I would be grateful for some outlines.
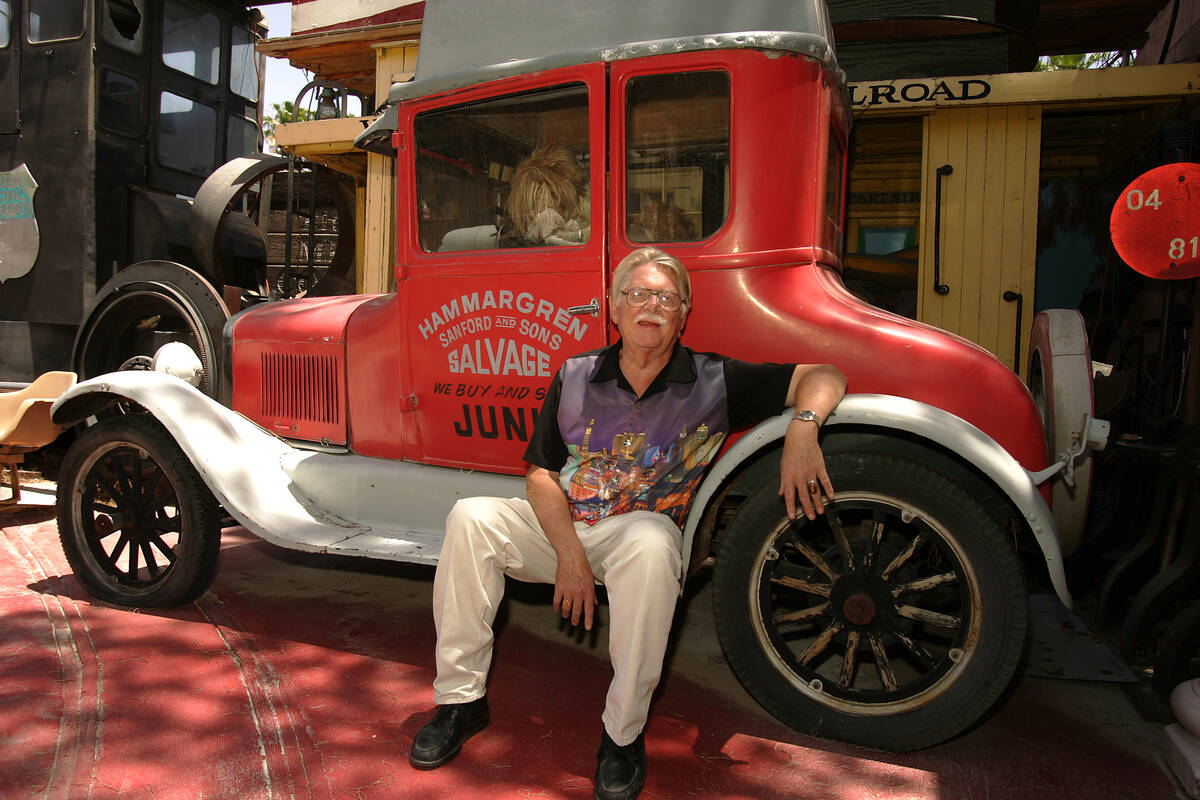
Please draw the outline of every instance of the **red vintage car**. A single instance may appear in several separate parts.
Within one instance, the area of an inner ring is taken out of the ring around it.
[[[771,712],[800,731],[897,751],[928,746],[961,733],[997,701],[1016,669],[1026,632],[1026,593],[1018,551],[1041,555],[1054,589],[1069,604],[1048,481],[1103,439],[1103,425],[1088,419],[1090,396],[1076,392],[1074,412],[1045,393],[1052,374],[1086,368],[1086,347],[1066,354],[1035,349],[1040,403],[1013,372],[981,347],[871,306],[849,293],[840,279],[849,112],[824,4],[819,2],[649,3],[617,15],[602,2],[549,32],[499,12],[429,3],[416,79],[393,87],[386,111],[359,143],[395,158],[397,190],[395,291],[382,295],[290,300],[252,307],[226,324],[222,404],[181,379],[201,372],[160,351],[156,371],[116,372],[80,383],[54,405],[54,420],[66,424],[97,416],[68,453],[60,481],[59,520],[65,551],[84,586],[107,602],[170,607],[202,594],[216,570],[222,512],[267,541],[301,550],[436,563],[446,511],[461,496],[523,494],[523,451],[551,377],[566,356],[613,341],[606,300],[611,269],[631,250],[651,242],[679,257],[691,273],[696,297],[684,343],[754,361],[833,362],[847,372],[850,392],[822,431],[836,499],[818,521],[788,521],[778,497],[778,455],[789,414],[727,440],[699,490],[684,529],[692,570],[714,555],[715,619],[729,662],[748,690]],[[565,160],[574,200],[527,227],[513,221],[518,178],[536,151]],[[1076,446],[1057,460],[1045,426],[1069,421]],[[1070,315],[1047,321],[1057,343]]]

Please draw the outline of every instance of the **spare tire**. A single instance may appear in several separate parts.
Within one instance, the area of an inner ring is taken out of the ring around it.
[[[81,380],[124,369],[149,369],[151,358],[160,346],[171,341],[183,342],[195,351],[204,368],[200,389],[211,397],[217,397],[221,367],[220,343],[223,327],[229,316],[218,291],[198,272],[175,262],[163,261],[143,261],[122,270],[103,287],[76,336],[73,351],[73,365]]]
[[[1036,314],[1031,335],[1028,369],[1028,385],[1033,395],[1045,428],[1047,463],[1053,464],[1061,453],[1073,445],[1081,431],[1084,415],[1094,415],[1090,353],[1082,315],[1077,310],[1052,309]],[[1069,486],[1061,476],[1051,480],[1051,508],[1063,553],[1070,556],[1082,544],[1090,498],[1093,454],[1090,448],[1075,462],[1075,486]]]

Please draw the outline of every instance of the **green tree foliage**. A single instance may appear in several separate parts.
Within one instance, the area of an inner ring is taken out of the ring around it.
[[[1052,71],[1090,69],[1100,69],[1127,66],[1131,65],[1136,51],[1111,51],[1106,52],[1043,56],[1039,59],[1034,71]]]
[[[264,134],[273,141],[274,137],[274,129],[276,125],[297,122],[311,121],[316,118],[311,110],[303,107],[297,109],[292,101],[286,101],[272,104],[272,113],[264,117],[263,124]]]

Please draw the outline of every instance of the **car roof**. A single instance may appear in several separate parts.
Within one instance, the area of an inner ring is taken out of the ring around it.
[[[712,49],[747,48],[796,52],[816,59],[837,69],[832,30],[824,0],[582,0],[506,0],[502,3],[481,3],[476,0],[428,0],[422,25],[422,36],[414,80],[393,85],[388,99],[392,103],[505,77],[597,61],[610,62],[652,55]]]

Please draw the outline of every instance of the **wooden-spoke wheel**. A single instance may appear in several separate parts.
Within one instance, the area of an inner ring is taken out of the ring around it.
[[[63,549],[79,580],[94,595],[111,603],[134,606],[173,606],[192,601],[208,587],[215,572],[219,542],[215,501],[187,459],[164,429],[148,415],[140,414],[108,419],[88,429],[75,441],[64,462],[58,491],[58,519]]]
[[[907,750],[927,746],[955,735],[978,719],[1002,693],[1013,673],[1023,645],[1026,603],[1019,565],[996,522],[949,478],[924,465],[896,456],[839,454],[827,463],[837,496],[817,520],[788,520],[773,486],[766,486],[742,505],[724,540],[717,560],[714,601],[719,634],[729,661],[746,687],[767,709],[800,731],[886,749]]]

